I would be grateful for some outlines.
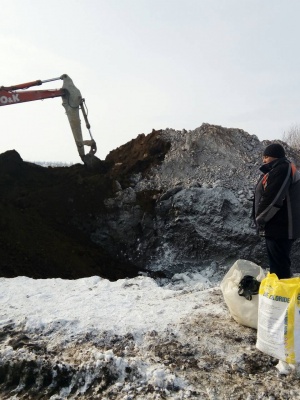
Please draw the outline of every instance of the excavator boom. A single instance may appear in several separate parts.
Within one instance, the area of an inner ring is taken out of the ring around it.
[[[41,100],[49,98],[61,97],[65,95],[65,91],[61,89],[45,90],[33,90],[21,92],[4,90],[1,87],[0,92],[0,106],[4,106],[9,105],[38,100]]]
[[[79,155],[84,163],[89,167],[100,161],[95,156],[97,149],[95,141],[92,137],[85,107],[85,102],[81,95],[80,91],[76,88],[71,79],[68,75],[64,74],[59,78],[54,78],[43,81],[39,80],[11,86],[0,86],[0,106],[6,106],[26,102],[51,98],[60,97],[62,98],[62,105],[64,106],[72,131]],[[62,79],[63,83],[62,89],[38,90],[23,90],[33,86],[39,86],[47,82]],[[81,128],[81,123],[79,115],[79,110],[81,110],[83,114],[85,122],[91,138],[90,140],[83,140]],[[85,154],[84,145],[90,146],[90,152]]]

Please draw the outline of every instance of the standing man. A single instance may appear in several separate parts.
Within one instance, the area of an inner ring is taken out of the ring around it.
[[[285,149],[278,143],[273,143],[266,147],[263,153],[263,164],[260,168],[263,174],[260,178],[255,189],[254,206],[254,213],[255,221],[259,235],[265,237],[267,254],[269,261],[270,272],[276,274],[280,280],[292,277],[290,255],[291,250],[294,240],[300,237],[300,174],[296,169],[295,165],[290,162],[285,156]]]

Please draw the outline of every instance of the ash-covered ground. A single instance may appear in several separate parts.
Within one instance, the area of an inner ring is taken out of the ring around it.
[[[97,277],[83,278],[71,281],[58,279],[35,280],[24,277],[0,279],[0,310],[1,314],[0,361],[0,399],[50,399],[54,400],[73,399],[129,400],[160,399],[178,400],[187,399],[236,399],[261,400],[299,399],[299,373],[295,371],[289,375],[280,375],[275,366],[278,361],[256,350],[256,330],[239,325],[230,317],[218,285],[219,273],[210,269],[192,274],[175,274],[171,280],[161,279],[156,282],[151,278],[142,276],[113,282]]]
[[[18,151],[10,150],[0,155],[0,327],[0,397],[4,399],[141,399],[297,399],[299,379],[298,372],[282,377],[275,367],[277,361],[255,349],[256,331],[239,325],[230,317],[218,285],[228,269],[237,259],[250,260],[263,267],[267,267],[263,243],[256,233],[251,220],[252,196],[265,143],[245,131],[204,124],[193,131],[167,129],[140,136],[112,152],[91,171],[80,164],[63,167],[45,167],[23,161]],[[299,246],[293,246],[293,270],[299,271]],[[299,166],[299,154],[285,145],[288,157]]]

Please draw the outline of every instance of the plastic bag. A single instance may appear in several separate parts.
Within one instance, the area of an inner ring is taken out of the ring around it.
[[[243,277],[248,275],[252,276],[261,282],[265,276],[265,274],[262,268],[251,261],[243,260],[237,260],[224,277],[220,285],[225,301],[234,320],[239,323],[246,326],[257,329],[258,313],[258,295],[253,295],[251,302],[244,297],[241,297],[238,292],[239,290],[239,284]]]
[[[263,352],[289,364],[300,363],[300,278],[280,279],[274,274],[269,274],[261,283],[259,291],[259,310],[257,340],[256,347]]]

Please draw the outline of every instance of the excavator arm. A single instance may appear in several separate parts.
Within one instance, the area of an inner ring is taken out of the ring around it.
[[[64,106],[71,128],[79,155],[84,163],[88,166],[93,166],[98,159],[94,156],[97,150],[96,144],[91,133],[85,105],[85,101],[82,97],[80,91],[75,86],[71,78],[68,75],[64,74],[60,77],[46,80],[43,81],[39,80],[7,87],[3,86],[0,87],[0,106],[4,106],[22,103],[32,101],[58,97],[62,97],[62,105]],[[39,90],[23,90],[35,86],[39,86],[47,82],[55,81],[55,80],[63,79],[63,85],[61,89]],[[79,110],[81,110],[88,130],[90,135],[91,140],[83,140]],[[84,145],[90,146],[90,150],[88,154],[85,153]]]

